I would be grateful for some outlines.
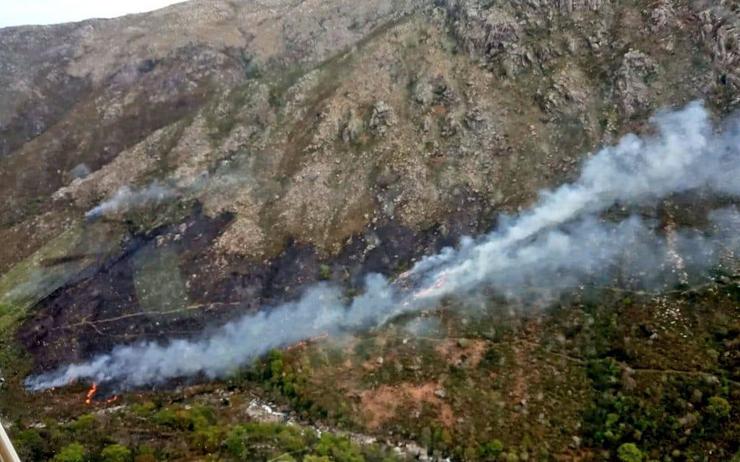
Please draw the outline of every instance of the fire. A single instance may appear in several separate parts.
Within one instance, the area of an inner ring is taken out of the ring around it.
[[[110,398],[105,401],[106,404],[111,404],[117,401],[120,398],[116,395],[114,395],[114,396]]]
[[[425,298],[434,295],[438,290],[443,288],[446,283],[448,278],[446,274],[441,274],[437,279],[432,286],[418,291],[414,294],[414,298]]]
[[[93,397],[94,397],[97,392],[98,387],[96,383],[93,383],[91,387],[86,394],[85,404],[89,406],[92,402]]]

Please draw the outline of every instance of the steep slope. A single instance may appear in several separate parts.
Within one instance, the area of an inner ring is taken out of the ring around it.
[[[4,125],[19,137],[18,124],[35,127],[39,134],[28,133],[2,157],[4,241],[2,264],[5,269],[33,254],[42,244],[82,220],[84,213],[123,188],[144,189],[159,180],[177,201],[148,201],[145,194],[122,194],[102,222],[87,223],[83,229],[112,226],[106,220],[122,221],[137,238],[121,245],[103,265],[117,275],[114,283],[103,272],[79,285],[71,284],[41,303],[56,312],[74,299],[88,309],[63,309],[53,326],[77,325],[75,318],[106,318],[153,310],[142,305],[134,284],[137,270],[179,272],[183,281],[176,299],[217,311],[241,303],[256,307],[276,296],[286,296],[319,277],[319,264],[329,264],[333,276],[358,274],[368,270],[394,271],[409,265],[411,259],[467,234],[485,230],[497,213],[515,211],[543,187],[559,183],[578,168],[578,156],[638,125],[655,109],[703,97],[725,112],[737,105],[732,11],[719,7],[699,11],[660,4],[649,10],[639,4],[533,5],[454,2],[432,5],[373,3],[359,9],[343,4],[300,2],[203,4],[195,2],[140,16],[54,28],[3,30],[8,63],[31,57],[56,33],[64,47],[51,50],[38,66],[20,61],[14,85],[4,88],[4,99],[24,98],[16,107],[37,107],[36,98],[62,113],[36,116],[17,109]],[[84,86],[52,85],[49,90],[75,101],[66,105],[32,81],[50,85],[46,73],[51,61],[61,80],[84,79]],[[191,226],[212,228],[197,249],[178,242]],[[92,331],[74,333],[90,344],[81,350],[106,346]],[[154,260],[165,258],[170,266],[129,263],[151,253]],[[65,332],[59,351],[74,355]],[[47,335],[45,331],[26,340],[31,349]],[[121,285],[113,299],[105,295],[111,284]],[[87,312],[100,304],[112,313]],[[16,90],[22,82],[30,89],[25,93]],[[39,291],[44,296],[60,284]],[[164,251],[138,251],[153,246]]]
[[[701,98],[719,119],[739,107],[738,5],[732,2],[596,1],[373,0],[360,2],[334,0],[194,1],[147,14],[58,26],[0,29],[0,264],[0,324],[5,329],[4,346],[20,344],[30,355],[28,365],[0,364],[17,387],[28,370],[40,371],[87,358],[123,343],[195,335],[210,326],[296,296],[308,285],[328,278],[356,291],[365,273],[400,274],[422,256],[489,229],[502,214],[514,213],[534,201],[538,191],[573,178],[588,153],[628,132],[642,132],[653,112]],[[654,215],[693,223],[671,204],[662,204]],[[695,199],[678,198],[677,202],[689,210]]]

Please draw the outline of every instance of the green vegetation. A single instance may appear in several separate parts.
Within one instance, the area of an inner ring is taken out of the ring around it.
[[[264,387],[274,398],[287,399],[294,410],[305,415],[319,415],[325,418],[327,414],[308,392],[308,375],[307,370],[287,361],[284,353],[278,350],[272,350],[262,361],[258,361],[253,368],[244,371],[240,379],[249,383],[258,384]]]
[[[504,451],[504,447],[503,443],[499,440],[495,439],[481,446],[480,451],[480,457],[485,460],[494,459],[501,455]]]
[[[224,410],[200,404],[191,406],[171,405],[158,408],[150,402],[136,404],[109,416],[96,416],[87,413],[64,425],[58,425],[51,420],[44,428],[22,430],[13,437],[22,460],[53,460],[59,462],[147,462],[175,459],[187,459],[218,455],[219,460],[250,461],[305,461],[390,462],[398,459],[387,450],[375,445],[357,445],[346,437],[324,432],[320,437],[314,430],[296,425],[257,422],[235,423],[218,412]],[[111,441],[111,435],[133,425],[151,437],[156,447],[142,445],[132,449],[118,442]]]
[[[228,453],[237,460],[254,460],[271,459],[284,453],[298,453],[315,444],[315,435],[301,432],[298,428],[287,427],[276,424],[247,424],[236,427],[229,432],[225,444]]]
[[[736,303],[731,291],[718,290],[697,294],[672,296],[671,303],[678,304],[690,296],[696,323],[690,338],[666,337],[666,348],[653,337],[658,312],[644,296],[600,296],[601,304],[592,304],[590,295],[576,304],[567,300],[535,324],[504,312],[465,324],[456,306],[441,314],[438,328],[446,334],[438,338],[430,333],[414,338],[392,326],[387,331],[364,335],[345,345],[319,341],[284,351],[274,351],[225,382],[200,386],[198,393],[181,395],[174,391],[144,394],[111,414],[96,414],[82,404],[84,385],[57,392],[78,405],[56,410],[60,416],[30,428],[31,419],[18,420],[12,435],[24,460],[84,457],[85,462],[103,460],[154,461],[214,457],[227,460],[386,461],[390,454],[379,446],[357,445],[341,435],[323,433],[320,437],[308,426],[250,421],[243,413],[252,392],[295,411],[302,422],[319,422],[337,429],[373,434],[377,429],[420,444],[432,454],[470,461],[544,460],[575,447],[609,454],[610,459],[624,462],[662,460],[700,460],[709,450],[729,461],[736,450],[728,444],[740,435],[736,404],[737,384],[729,358],[737,348],[737,326],[725,318],[729,305]],[[371,426],[368,406],[393,406],[377,427]],[[126,437],[131,428],[145,437],[146,446]],[[683,355],[670,356],[678,341]],[[617,322],[628,316],[633,324]]]
[[[54,462],[85,462],[86,452],[85,447],[78,443],[71,443],[63,448],[54,458]]]
[[[708,399],[707,411],[712,418],[720,420],[726,419],[730,416],[731,406],[728,401],[724,398],[720,396],[713,396]]]
[[[621,462],[642,462],[644,457],[643,453],[639,449],[634,443],[625,443],[618,447],[617,453],[618,457]]]
[[[330,266],[326,264],[321,264],[319,268],[319,279],[322,280],[327,281],[325,280],[330,280],[332,275],[332,271]]]
[[[21,460],[42,460],[44,457],[46,443],[40,434],[35,429],[28,429],[20,432],[15,439],[15,444],[17,447],[18,454]]]
[[[132,458],[132,452],[126,447],[122,445],[118,444],[113,444],[106,447],[102,450],[101,455],[102,462],[130,462]]]

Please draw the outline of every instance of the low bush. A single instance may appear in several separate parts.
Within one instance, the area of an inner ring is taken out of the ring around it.
[[[101,458],[103,462],[130,462],[132,458],[132,454],[131,450],[124,446],[120,444],[113,444],[104,448],[101,453]]]
[[[53,457],[53,462],[85,462],[86,456],[86,452],[85,447],[78,443],[71,443],[63,448],[60,452]]]
[[[633,443],[625,443],[620,445],[617,451],[617,456],[621,462],[642,462],[644,458],[643,454],[637,446]]]

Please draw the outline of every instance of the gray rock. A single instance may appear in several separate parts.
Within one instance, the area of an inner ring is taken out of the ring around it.
[[[393,109],[382,100],[376,102],[373,107],[369,122],[369,128],[376,136],[385,136],[387,129],[395,125],[395,115]]]
[[[621,65],[617,73],[616,86],[620,108],[624,116],[630,117],[639,112],[644,112],[653,107],[654,92],[651,91],[650,81],[655,79],[659,67],[649,55],[637,50],[629,50],[623,57]]]

